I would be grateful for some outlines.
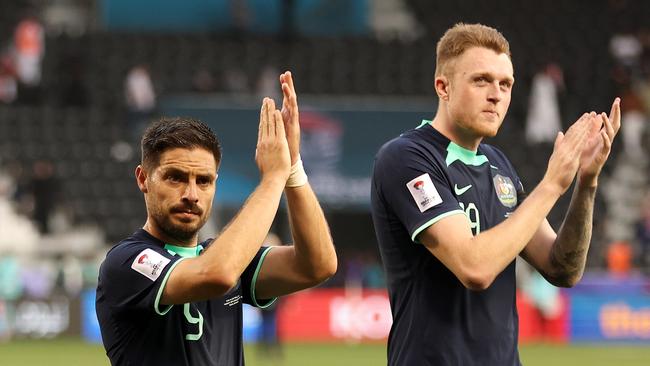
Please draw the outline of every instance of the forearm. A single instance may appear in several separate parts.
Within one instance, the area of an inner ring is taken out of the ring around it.
[[[581,187],[577,184],[572,196],[571,202],[563,223],[558,233],[557,238],[551,248],[549,255],[550,269],[545,275],[550,282],[558,286],[571,287],[579,281],[584,271],[588,249],[590,244],[592,233],[593,210],[596,191],[596,187]]]
[[[560,196],[558,192],[542,182],[530,194],[508,219],[473,238],[471,245],[476,254],[474,258],[476,265],[484,267],[486,272],[495,277],[518,256],[532,238]]]
[[[315,279],[319,282],[329,277],[335,273],[337,265],[337,258],[329,229],[324,214],[314,193],[308,183],[300,187],[286,188],[285,192],[287,200],[297,268],[307,276]]]
[[[225,276],[229,278],[231,283],[235,283],[259,249],[270,228],[278,209],[284,182],[280,180],[268,180],[262,182],[249,197],[243,207],[211,245],[209,249],[201,256],[204,264],[208,266],[210,272],[218,276]]]

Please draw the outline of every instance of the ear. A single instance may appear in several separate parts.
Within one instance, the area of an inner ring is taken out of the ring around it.
[[[437,77],[436,77],[434,81],[434,86],[436,93],[438,96],[440,100],[448,101],[449,97],[449,81],[446,76],[442,75]]]
[[[147,174],[145,169],[140,165],[138,165],[135,170],[136,181],[141,192],[146,193],[148,192],[147,183]]]

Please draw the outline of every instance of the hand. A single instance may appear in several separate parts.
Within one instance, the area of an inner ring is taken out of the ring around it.
[[[258,133],[258,139],[255,159],[263,179],[266,178],[279,178],[284,185],[289,175],[291,164],[288,145],[284,127],[282,120],[281,112],[275,109],[275,104],[273,100],[269,98],[264,98],[260,115],[260,121]]]
[[[294,86],[291,71],[287,71],[279,76],[280,81],[283,94],[283,101],[281,113],[286,133],[291,159],[291,163],[292,165],[296,164],[299,158],[300,150],[300,136],[299,113],[297,101],[297,97]]]
[[[578,183],[583,187],[596,187],[599,175],[611,151],[612,143],[621,126],[620,98],[616,98],[613,103],[608,117],[604,112],[596,116],[598,122],[589,132],[586,143],[580,155],[580,167],[578,173]]]
[[[561,132],[559,132],[555,142],[554,149],[549,161],[547,170],[542,182],[549,184],[561,194],[567,190],[573,181],[579,167],[580,160],[579,158],[587,139],[589,131],[598,123],[595,113],[585,113],[568,129],[566,135]]]

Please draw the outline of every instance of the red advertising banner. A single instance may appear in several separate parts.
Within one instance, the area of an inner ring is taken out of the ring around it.
[[[278,324],[280,337],[285,341],[308,342],[386,342],[392,322],[389,300],[386,290],[371,290],[317,289],[302,292],[282,299],[278,307]],[[562,308],[554,318],[544,318],[528,298],[519,293],[517,299],[520,327],[520,342],[549,341],[563,343],[568,341],[568,299],[563,293],[561,297]]]
[[[283,299],[278,309],[278,324],[280,337],[284,340],[305,342],[318,341],[383,341],[387,338],[392,322],[389,302],[386,290],[357,290],[347,291],[343,289],[320,289],[301,292]]]

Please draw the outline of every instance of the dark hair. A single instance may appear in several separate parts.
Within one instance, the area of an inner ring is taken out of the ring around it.
[[[219,165],[221,158],[221,146],[215,134],[207,125],[200,121],[189,117],[164,117],[152,123],[144,132],[141,142],[141,161],[144,168],[149,169],[157,167],[161,154],[167,150],[175,148],[202,148],[213,153],[216,164]]]

